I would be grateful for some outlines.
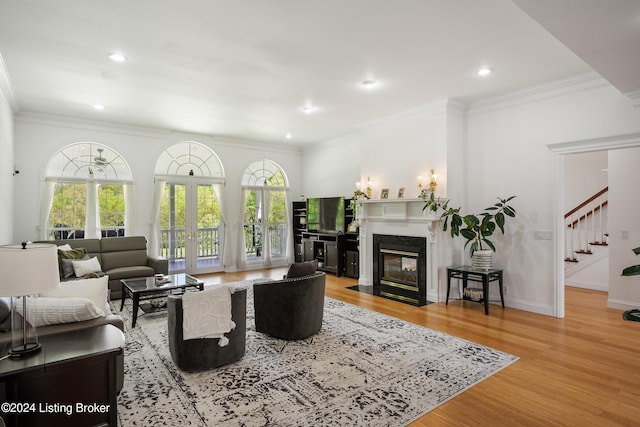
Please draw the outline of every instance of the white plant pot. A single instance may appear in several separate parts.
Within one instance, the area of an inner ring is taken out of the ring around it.
[[[492,268],[492,264],[493,250],[477,250],[471,257],[471,264],[473,268],[483,270],[488,270]]]

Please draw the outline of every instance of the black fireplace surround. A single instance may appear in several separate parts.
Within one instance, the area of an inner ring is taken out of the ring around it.
[[[427,245],[426,238],[422,237],[401,236],[373,234],[373,294],[417,306],[427,305],[426,294],[426,280],[427,274],[426,253]]]

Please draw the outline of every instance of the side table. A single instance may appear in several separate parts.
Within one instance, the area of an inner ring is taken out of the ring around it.
[[[94,327],[41,337],[42,350],[37,354],[21,360],[6,359],[0,362],[0,402],[2,402],[0,414],[7,425],[16,427],[25,426],[117,426],[117,402],[116,357],[124,351],[124,335],[121,330],[111,324]],[[8,351],[9,343],[3,350],[2,355]]]
[[[483,298],[485,313],[487,316],[489,310],[488,306],[489,294],[489,283],[497,280],[498,282],[502,306],[504,309],[503,280],[503,269],[496,269],[480,270],[467,265],[461,265],[463,266],[447,267],[447,288],[446,305],[448,305],[450,292],[451,278],[462,279],[463,283],[463,296],[469,280],[470,281],[482,283]],[[463,297],[463,299],[468,299]]]

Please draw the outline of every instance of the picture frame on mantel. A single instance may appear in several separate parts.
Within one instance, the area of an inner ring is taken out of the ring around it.
[[[381,190],[381,194],[380,198],[383,199],[388,199],[389,195],[389,189],[387,188]]]
[[[405,187],[400,187],[398,191],[397,199],[403,199],[404,197],[404,195]]]

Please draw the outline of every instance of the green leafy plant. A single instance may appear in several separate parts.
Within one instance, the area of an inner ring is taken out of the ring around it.
[[[624,320],[636,321],[640,321],[640,309],[633,309],[624,312],[622,316]],[[634,265],[623,269],[621,276],[631,276],[640,275],[640,265]],[[631,250],[637,255],[640,255],[640,246]]]
[[[460,214],[461,207],[453,208],[449,207],[449,200],[445,200],[437,199],[432,192],[429,196],[424,198],[426,202],[422,210],[430,210],[436,213],[440,210],[442,211],[440,218],[444,220],[443,227],[445,233],[448,229],[452,238],[461,235],[467,240],[464,247],[470,247],[471,254],[478,250],[484,250],[485,246],[494,251],[496,250],[495,246],[489,238],[498,228],[504,235],[504,229],[507,217],[515,218],[516,214],[516,210],[508,203],[517,196],[512,196],[505,199],[498,198],[498,202],[492,206],[485,208],[480,214],[470,214],[464,215]]]
[[[629,276],[640,275],[640,265],[635,265],[623,269],[621,276]],[[638,247],[631,250],[637,255],[640,255],[640,247]]]
[[[359,189],[355,190],[350,202],[350,208],[352,209],[356,209],[358,200],[362,197],[366,199],[367,199],[371,198],[367,195],[368,194]]]

